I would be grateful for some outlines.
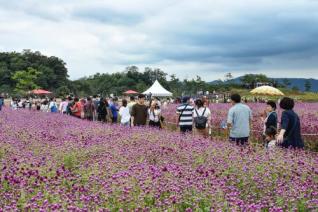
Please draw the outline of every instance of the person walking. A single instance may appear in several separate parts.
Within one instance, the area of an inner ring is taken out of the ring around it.
[[[121,125],[125,126],[129,126],[130,124],[130,119],[131,117],[127,103],[128,103],[126,99],[123,99],[122,101],[122,105],[119,110],[120,120]]]
[[[100,101],[97,109],[98,113],[98,121],[104,122],[105,124],[107,121],[107,107],[109,106],[107,100],[103,98],[100,98]]]
[[[41,111],[44,112],[49,112],[49,104],[47,99],[45,99],[41,104]]]
[[[180,131],[181,133],[192,132],[193,126],[193,115],[194,107],[189,104],[190,97],[183,97],[182,99],[182,103],[177,109],[178,119],[176,120],[177,124],[180,127]]]
[[[84,106],[84,118],[88,120],[93,121],[95,116],[96,116],[96,111],[95,106],[91,98],[92,97],[87,97],[87,100]]]
[[[56,104],[56,99],[55,98],[51,98],[49,104],[49,111],[53,113],[57,113],[58,111],[57,102]]]
[[[211,112],[209,108],[206,105],[203,100],[199,99],[198,98],[195,102],[196,107],[193,114],[195,129],[195,134],[200,135],[201,135],[206,138],[207,138],[209,134],[209,130],[211,118]]]
[[[18,105],[17,100],[16,98],[12,98],[10,105],[10,106],[13,110],[17,110],[18,109]]]
[[[280,101],[280,108],[284,110],[282,113],[281,122],[281,129],[279,134],[277,137],[278,144],[279,144],[284,147],[289,148],[287,147],[300,148],[304,148],[304,143],[301,134],[301,126],[299,116],[295,113],[293,109],[295,104],[293,99],[286,97]]]
[[[28,97],[25,101],[25,108],[29,109],[30,111],[32,108],[32,100],[29,98]]]
[[[238,94],[232,94],[230,98],[233,106],[230,109],[228,113],[227,124],[230,131],[230,135],[229,138],[230,142],[234,142],[238,145],[243,145],[248,144],[248,140],[250,135],[250,127],[252,120],[252,112],[250,108],[246,105],[241,103],[241,96]]]
[[[2,93],[0,96],[0,110],[1,112],[3,105],[4,107],[4,97]]]
[[[36,110],[39,111],[41,110],[41,104],[40,100],[37,100],[35,103]]]
[[[94,95],[93,98],[93,103],[95,107],[96,111],[95,109],[96,114],[94,118],[94,121],[97,121],[98,115],[98,111],[97,110],[99,105],[100,99],[98,95]]]
[[[72,114],[74,117],[81,118],[82,110],[83,110],[82,105],[82,103],[80,102],[78,97],[75,97],[74,100],[74,104],[71,108]]]
[[[271,126],[270,127],[266,129],[265,134],[265,145],[266,149],[270,150],[275,148],[277,143],[276,139],[275,137],[277,133],[277,129],[275,127]]]
[[[146,105],[145,104],[145,95],[141,94],[139,94],[138,97],[138,101],[134,106],[133,104],[131,115],[131,126],[145,126],[147,121],[147,109],[148,109]]]
[[[67,112],[67,110],[68,102],[66,98],[63,98],[62,101],[59,106],[59,112],[62,114],[66,114]]]
[[[135,97],[134,96],[130,96],[130,103],[129,101],[128,106],[130,114],[132,113],[132,107],[136,104]]]
[[[72,97],[70,95],[68,98],[68,103],[66,113],[68,115],[72,115],[72,110],[70,109],[74,106],[75,102],[74,102]]]
[[[85,98],[81,98],[83,99],[79,99],[81,100],[79,101],[81,105],[81,113],[80,117],[81,119],[85,119],[85,116],[84,107],[86,103],[87,102]]]
[[[117,123],[118,119],[118,98],[116,97],[114,97],[111,102],[109,106],[109,108],[112,114],[112,123]]]
[[[276,110],[277,107],[275,102],[273,101],[267,101],[267,105],[265,110],[266,118],[264,120],[264,133],[268,127],[273,127],[277,129],[277,125],[278,121]]]
[[[154,101],[152,101],[149,110],[148,108],[149,125],[149,126],[153,127],[157,127],[161,129],[162,127],[160,121],[161,115],[161,111],[159,106],[156,100]]]

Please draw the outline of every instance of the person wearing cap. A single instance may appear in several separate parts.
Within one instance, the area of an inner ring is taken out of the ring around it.
[[[183,97],[182,99],[182,103],[177,109],[177,115],[178,113],[177,121],[177,125],[180,127],[180,131],[183,133],[188,132],[192,132],[193,124],[193,115],[194,107],[189,104],[190,97]]]
[[[141,94],[139,94],[138,97],[138,101],[137,103],[133,105],[131,113],[131,126],[145,126],[147,121],[148,112],[148,108],[145,104],[145,95]]]

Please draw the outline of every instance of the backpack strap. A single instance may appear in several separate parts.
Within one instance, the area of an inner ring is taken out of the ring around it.
[[[202,118],[204,115],[206,110],[206,106],[202,114]]]
[[[195,109],[195,111],[198,118],[199,116],[198,111]]]
[[[186,109],[188,105],[187,103],[181,112],[181,114],[179,116],[179,123],[181,118],[181,117],[185,109]]]
[[[202,115],[199,115],[197,110],[195,108],[196,115],[197,113],[197,117],[203,117],[205,113],[206,109],[206,107],[205,107],[203,112]]]

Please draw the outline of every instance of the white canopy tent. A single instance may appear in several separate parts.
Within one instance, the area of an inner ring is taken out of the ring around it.
[[[171,97],[172,95],[172,93],[167,90],[156,80],[150,88],[144,92],[143,93],[143,94],[148,95],[150,94],[155,97]]]

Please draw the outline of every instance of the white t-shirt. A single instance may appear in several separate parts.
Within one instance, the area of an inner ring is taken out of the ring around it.
[[[23,104],[21,100],[19,103],[18,101],[18,107],[21,108],[23,107]]]
[[[13,110],[16,110],[17,108],[18,107],[16,102],[12,101],[11,102],[11,106]]]
[[[131,118],[128,106],[124,107],[122,107],[124,106],[120,107],[119,112],[120,117],[121,115],[121,123],[124,124],[130,121],[130,117]]]
[[[41,107],[41,111],[46,112],[48,112],[49,107],[47,106],[49,105],[46,105],[42,104]]]
[[[207,107],[202,107],[198,109],[196,107],[193,112],[193,117],[196,118],[199,114],[199,116],[203,116],[207,117],[208,120],[207,125],[208,126],[209,121],[211,117],[211,112],[209,108]],[[204,115],[203,113],[204,111]]]
[[[68,111],[67,110],[68,102],[66,101],[62,101],[64,102],[61,102],[59,107],[59,111],[64,112]]]
[[[159,122],[159,117],[161,110],[159,109],[155,109],[152,113],[152,110],[151,112],[149,108],[148,110],[149,120],[156,122]]]

